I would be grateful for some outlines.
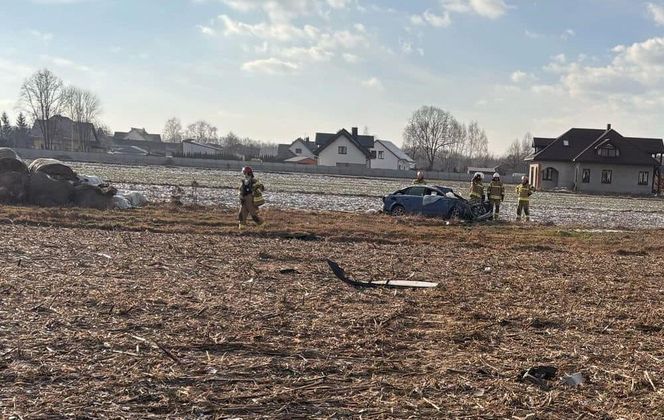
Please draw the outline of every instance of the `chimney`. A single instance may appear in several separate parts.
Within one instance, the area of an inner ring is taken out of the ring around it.
[[[609,124],[611,123],[607,124],[607,131],[611,130],[611,124]]]
[[[353,138],[357,138],[358,136],[358,128],[356,127],[352,127],[352,134]]]

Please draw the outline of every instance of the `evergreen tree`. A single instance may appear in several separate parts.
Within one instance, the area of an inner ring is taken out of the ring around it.
[[[0,138],[2,138],[4,144],[8,144],[12,136],[12,127],[8,116],[6,112],[3,112],[0,118],[1,127],[0,130]]]
[[[26,119],[24,114],[21,111],[17,117],[13,144],[16,147],[27,147],[28,140],[29,134],[29,127]]]

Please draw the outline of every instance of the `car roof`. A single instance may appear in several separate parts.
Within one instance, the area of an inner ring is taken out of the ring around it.
[[[437,190],[443,193],[454,192],[452,188],[447,187],[443,186],[432,185],[422,184],[417,184],[413,185],[410,185],[399,190],[397,191],[402,191],[407,189],[409,188],[418,187],[422,187],[430,189]]]

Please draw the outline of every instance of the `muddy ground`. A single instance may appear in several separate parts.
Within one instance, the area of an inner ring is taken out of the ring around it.
[[[233,210],[160,207],[124,212],[1,207],[0,230],[0,412],[3,417],[161,418],[222,417],[246,418],[343,417],[384,418],[661,418],[664,414],[664,243],[658,230],[608,233],[534,225],[497,224],[450,226],[431,220],[355,214],[290,211],[266,211],[269,226],[238,233]],[[357,278],[436,280],[440,287],[428,290],[353,289],[334,278],[323,259],[331,256]],[[559,368],[555,378],[538,384],[518,381],[523,369],[545,364]],[[562,376],[579,372],[586,382],[577,388],[562,383]]]
[[[409,184],[410,180],[402,179],[348,177],[289,173],[258,173],[266,188],[267,207],[307,210],[313,209],[334,211],[363,212],[382,208],[382,196],[393,192]],[[111,182],[123,191],[136,190],[144,192],[152,202],[169,202],[175,185],[183,189],[182,200],[187,203],[196,202],[205,205],[235,205],[237,201],[236,189],[239,181],[239,174],[235,171],[174,167],[107,165],[87,163],[72,163],[75,169],[81,173],[98,175]],[[563,226],[574,226],[583,225],[587,227],[610,229],[635,228],[641,229],[664,228],[664,202],[663,198],[643,197],[639,198],[542,192],[534,194],[531,205],[533,219],[540,222]],[[506,199],[502,206],[505,218],[514,219],[517,201],[514,186],[508,185]],[[467,198],[468,183],[431,179],[431,184],[450,186]],[[201,186],[195,190],[190,186],[194,180]]]

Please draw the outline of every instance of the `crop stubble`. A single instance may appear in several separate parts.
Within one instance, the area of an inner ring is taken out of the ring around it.
[[[664,323],[661,231],[600,234],[538,226],[445,226],[437,221],[334,213],[268,211],[270,227],[237,234],[233,210],[175,209],[162,206],[131,212],[2,208],[0,217],[9,222],[0,230],[3,264],[0,273],[0,414],[25,418],[59,416],[147,418],[169,416],[294,417],[525,417],[535,412],[539,418],[652,418],[664,415]],[[323,260],[331,256],[358,279],[410,278],[441,282],[435,290],[355,290],[334,279]],[[553,379],[548,390],[515,380],[521,370],[540,364],[555,365],[563,373],[581,372],[588,382],[576,389]]]

